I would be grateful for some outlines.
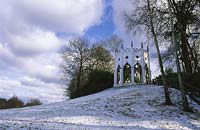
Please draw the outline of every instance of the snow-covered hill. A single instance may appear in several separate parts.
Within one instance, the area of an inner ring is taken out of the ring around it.
[[[199,110],[200,106],[190,102],[195,112],[193,113],[186,113],[181,110],[180,100],[181,100],[179,92],[173,89],[170,89],[172,100],[174,102],[174,106],[167,106],[163,105],[164,100],[163,93],[163,88],[156,86],[133,86],[135,87],[119,88],[114,88],[95,94],[71,100],[47,105],[43,105],[35,107],[15,109],[5,110],[0,110],[0,130],[45,130],[69,130],[73,129],[78,130],[100,130],[98,129],[107,130],[137,130],[135,129],[144,130],[158,130],[162,129],[179,130],[200,130],[200,117]]]

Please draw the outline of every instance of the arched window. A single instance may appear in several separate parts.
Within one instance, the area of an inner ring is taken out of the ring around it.
[[[120,65],[118,65],[117,70],[117,84],[119,84],[120,80]]]
[[[136,63],[134,67],[134,79],[135,83],[141,83],[142,81],[142,68],[140,64],[138,63]]]
[[[124,66],[123,70],[124,74],[124,83],[130,83],[131,81],[131,68],[130,64],[126,63]]]

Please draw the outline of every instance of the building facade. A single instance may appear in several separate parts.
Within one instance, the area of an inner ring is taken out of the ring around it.
[[[146,51],[143,47],[143,45],[141,42],[141,48],[133,48],[133,43],[131,43],[131,48],[123,48],[123,44],[120,50],[117,54],[115,58],[114,73],[114,87],[121,86],[129,86],[139,84],[146,84],[150,83],[151,79],[150,63],[149,50],[148,45]]]

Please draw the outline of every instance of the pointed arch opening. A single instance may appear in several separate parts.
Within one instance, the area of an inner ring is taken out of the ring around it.
[[[136,63],[134,67],[134,79],[135,83],[142,83],[142,68],[140,64],[138,63]]]
[[[124,66],[123,70],[124,74],[124,83],[131,83],[131,68],[130,64],[126,63]]]
[[[119,84],[120,80],[120,69],[121,69],[120,65],[118,65],[117,70],[117,84]]]

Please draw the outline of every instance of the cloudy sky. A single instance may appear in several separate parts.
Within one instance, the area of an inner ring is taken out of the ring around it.
[[[129,46],[131,40],[134,42],[135,47],[139,47],[141,41],[146,41],[145,37],[141,35],[133,36],[127,33],[123,23],[123,17],[122,17],[124,10],[129,12],[132,6],[130,0],[0,0],[0,46],[0,97],[9,98],[15,95],[19,97],[25,101],[31,98],[39,98],[44,103],[56,102],[66,99],[63,95],[63,90],[64,86],[60,80],[60,73],[58,67],[57,67],[61,60],[57,52],[62,46],[67,44],[69,39],[73,38],[75,36],[83,36],[95,41],[102,40],[114,34],[116,34],[124,40],[126,46]],[[152,69],[154,75],[157,68],[153,64]]]

